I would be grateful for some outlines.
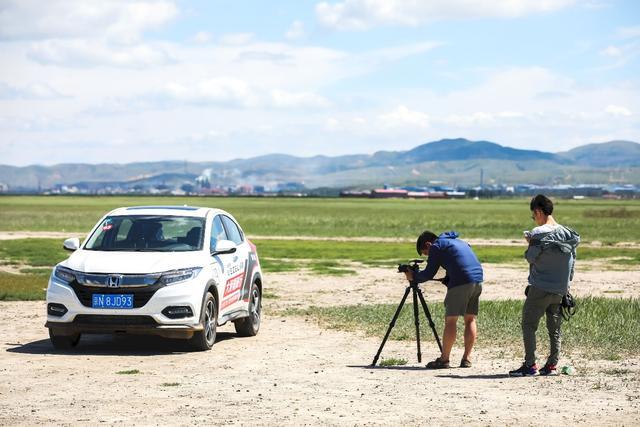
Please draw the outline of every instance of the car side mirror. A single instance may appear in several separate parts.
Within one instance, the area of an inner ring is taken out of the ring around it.
[[[224,254],[230,254],[236,252],[236,246],[234,242],[229,240],[218,240],[214,248],[212,248],[211,255],[214,256]]]
[[[70,238],[65,240],[63,244],[63,248],[66,250],[71,251],[76,251],[80,246],[80,242],[79,238],[75,237],[77,238]]]

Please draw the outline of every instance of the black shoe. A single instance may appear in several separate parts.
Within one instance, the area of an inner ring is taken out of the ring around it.
[[[450,364],[449,361],[444,361],[439,357],[433,361],[429,362],[426,366],[427,369],[446,369],[450,368]]]
[[[556,365],[552,365],[548,363],[547,362],[539,371],[539,375],[544,376],[556,375],[558,374],[557,367]]]
[[[528,366],[524,363],[521,367],[515,370],[509,371],[509,376],[512,377],[519,377],[534,376],[538,375],[538,369],[536,364],[530,365],[532,366]]]

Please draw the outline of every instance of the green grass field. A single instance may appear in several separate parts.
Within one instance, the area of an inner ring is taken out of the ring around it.
[[[68,196],[1,196],[0,201],[0,231],[32,231],[87,232],[103,214],[116,207],[139,205],[187,205],[218,207],[229,211],[238,219],[248,235],[271,236],[356,236],[413,238],[425,228],[437,232],[455,229],[464,238],[498,238],[521,239],[522,231],[532,227],[527,199],[457,200],[408,200],[257,198],[169,197],[90,197]],[[557,221],[577,229],[585,242],[596,241],[611,243],[622,241],[640,241],[640,201],[567,200],[555,199]]]
[[[640,356],[640,328],[632,326],[640,325],[640,299],[611,299],[598,297],[577,299],[578,310],[572,319],[563,323],[563,351],[584,353],[589,358],[601,358],[615,360],[629,355]],[[369,336],[379,336],[381,340],[398,305],[379,304],[377,305],[359,305],[332,307],[312,307],[308,309],[290,309],[287,314],[312,318],[320,323],[323,327],[348,331],[360,331]],[[481,347],[494,347],[499,344],[504,351],[521,351],[522,339],[520,323],[523,300],[506,300],[500,301],[482,300],[478,319],[479,339],[477,344]],[[402,340],[415,340],[415,326],[413,320],[412,304],[406,304],[403,309],[391,335],[391,339]],[[431,344],[437,349],[433,336],[426,319],[420,309],[421,336],[424,341],[423,348]],[[429,304],[430,311],[440,335],[443,328],[444,304]],[[542,320],[538,332],[540,350],[548,347],[548,337]]]
[[[312,274],[335,276],[356,274],[356,268],[365,268],[369,266],[392,268],[417,256],[412,244],[392,242],[377,242],[282,240],[259,239],[255,241],[265,274],[278,272],[307,270]],[[46,280],[53,266],[68,257],[70,253],[64,250],[60,239],[18,239],[0,241],[0,263],[18,268],[21,275],[3,273],[0,277],[0,300],[14,299],[28,295],[28,299],[40,299],[45,296],[40,290],[46,286]],[[640,265],[640,249],[603,247],[580,249],[578,253],[581,260],[597,260],[606,261],[611,268],[623,269],[628,265]],[[523,255],[524,247],[510,246],[475,246],[474,249],[482,263],[491,263],[524,264]],[[17,283],[34,283],[29,292],[22,290]],[[353,262],[361,264],[361,267],[353,266]]]

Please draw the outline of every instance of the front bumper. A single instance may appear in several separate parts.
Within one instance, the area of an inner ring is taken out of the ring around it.
[[[149,334],[172,338],[190,338],[196,332],[204,330],[199,320],[206,281],[202,275],[192,281],[157,288],[143,305],[128,309],[111,309],[93,308],[86,305],[86,301],[78,299],[84,295],[74,290],[74,286],[58,279],[52,275],[47,291],[47,304],[61,304],[68,310],[60,316],[48,313],[45,326],[63,335],[78,333],[118,333]],[[173,306],[190,307],[192,316],[179,318],[169,318],[163,314],[163,310]],[[135,302],[137,293],[120,287],[121,294],[133,293]],[[93,292],[101,294],[101,290],[93,288]]]
[[[158,324],[151,316],[127,315],[80,314],[75,316],[72,322],[47,321],[45,327],[50,328],[60,335],[69,335],[77,333],[102,334],[124,333],[131,334],[157,335],[167,338],[173,338],[188,339],[192,337],[195,332],[202,331],[204,327],[200,324],[194,325],[166,325]]]

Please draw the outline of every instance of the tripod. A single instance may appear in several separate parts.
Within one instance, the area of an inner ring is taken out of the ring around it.
[[[428,321],[439,348],[442,352],[442,345],[421,289],[418,287],[418,283],[414,278],[419,269],[418,265],[423,260],[412,260],[410,265],[400,265],[398,271],[402,272],[410,270],[413,271],[414,280],[412,280],[405,290],[404,294],[398,307],[390,323],[383,340],[372,362],[371,367],[375,366],[386,342],[393,328],[405,302],[408,296],[410,291],[412,291],[414,321],[416,330],[417,346],[417,358],[419,363],[421,363],[421,353],[420,336],[418,306],[418,299],[419,299],[426,317]],[[433,279],[437,281],[441,281],[444,279]]]

